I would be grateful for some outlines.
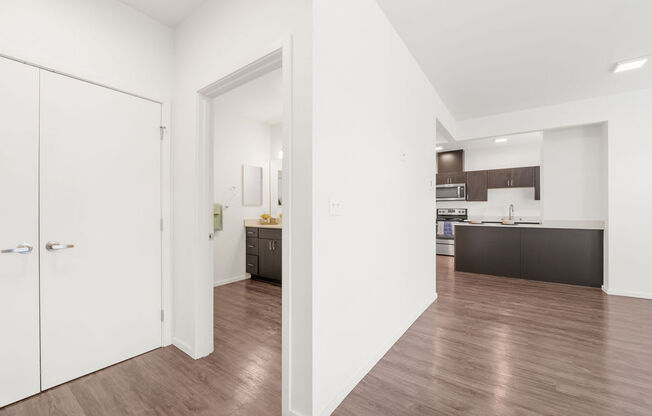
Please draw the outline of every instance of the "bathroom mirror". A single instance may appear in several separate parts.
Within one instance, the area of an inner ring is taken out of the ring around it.
[[[243,181],[242,190],[243,206],[261,206],[263,203],[263,168],[261,167],[243,165],[242,177]]]
[[[282,212],[283,197],[282,193],[283,185],[282,159],[270,160],[270,171],[269,182],[270,197],[269,201],[270,209],[271,216],[278,218]]]

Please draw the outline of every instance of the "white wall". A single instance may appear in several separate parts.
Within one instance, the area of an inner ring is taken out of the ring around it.
[[[223,229],[215,232],[213,245],[214,283],[217,285],[242,279],[246,276],[246,236],[243,224],[244,219],[255,219],[269,211],[270,182],[269,177],[271,133],[269,124],[244,117],[239,113],[233,111],[233,100],[239,99],[236,89],[213,100],[214,173],[213,188],[214,202],[223,204]],[[242,201],[243,190],[242,171],[243,165],[257,166],[263,168],[262,187],[263,197],[261,206],[243,206]]]
[[[168,102],[170,97],[173,48],[173,31],[166,26],[117,1],[110,0],[2,0],[0,4],[0,53],[48,67],[86,79],[164,102]]]
[[[608,188],[607,225],[607,251],[608,273],[605,277],[604,291],[614,294],[652,298],[652,279],[647,278],[652,267],[652,239],[647,238],[652,232],[652,222],[646,219],[647,213],[652,212],[652,187],[649,181],[649,162],[652,157],[652,90],[647,89],[634,92],[577,101],[459,122],[457,126],[458,139],[494,136],[512,133],[559,128],[607,122],[607,181]]]
[[[290,76],[293,100],[291,125],[286,127],[293,133],[292,148],[285,151],[294,157],[284,159],[284,173],[291,167],[291,177],[287,182],[292,192],[291,226],[287,228],[288,218],[284,219],[284,245],[292,243],[284,253],[290,254],[290,263],[282,266],[294,276],[291,285],[284,285],[284,317],[288,315],[287,305],[290,298],[292,303],[291,315],[283,328],[283,380],[284,386],[283,411],[309,415],[312,407],[312,124],[312,3],[308,0],[281,0],[272,2],[264,0],[216,0],[206,2],[178,27],[175,38],[174,127],[173,135],[174,199],[175,344],[198,358],[212,352],[212,314],[212,293],[209,282],[198,266],[203,247],[199,244],[205,231],[199,229],[200,173],[198,169],[197,91],[254,61],[289,39],[292,50],[292,63],[284,68],[284,76]]]
[[[435,170],[435,119],[449,117],[426,77],[374,0],[316,0],[314,6],[314,225],[315,367],[315,414],[329,415],[364,375],[435,298],[435,284],[434,191],[431,186]],[[341,216],[329,216],[330,200],[342,203]]]
[[[607,156],[606,149],[607,143],[605,125],[596,125],[544,131],[543,152],[543,165],[541,175],[543,211],[545,220],[596,220],[605,221],[607,217]]]
[[[173,59],[173,31],[166,26],[117,1],[108,0],[0,0],[0,54],[52,69],[97,83],[163,102],[162,119],[163,125],[169,125]],[[172,315],[172,282],[169,273],[171,266],[171,249],[168,244],[172,227],[166,227],[164,233],[164,261],[168,262],[163,268],[164,288],[163,307],[168,317]],[[169,187],[163,194],[163,218],[171,220]],[[163,344],[171,343],[172,327],[169,320],[164,325]],[[170,158],[170,143],[167,139],[162,148],[164,162]],[[170,184],[170,171],[163,171],[163,184]]]
[[[437,201],[437,208],[468,208],[469,219],[485,219],[508,216],[510,203],[514,205],[514,212],[517,217],[525,217],[540,218],[542,214],[542,201],[534,200],[534,188],[520,188],[506,189],[488,189],[488,201]],[[540,166],[542,162],[542,145],[540,140],[528,140],[523,143],[511,143],[518,138],[513,138],[506,144],[495,143],[491,139],[489,144],[481,147],[472,147],[464,150],[464,167],[466,171],[498,169],[505,168],[533,166]]]

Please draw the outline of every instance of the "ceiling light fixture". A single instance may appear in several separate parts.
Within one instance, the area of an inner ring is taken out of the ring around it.
[[[437,151],[442,150],[443,150],[443,147],[441,146],[436,146],[435,150]]]
[[[506,138],[497,138],[496,140],[495,138],[495,143],[501,143],[506,142],[509,140]]]
[[[649,59],[648,57],[642,57],[638,58],[617,63],[617,64],[612,72],[617,73],[631,70],[638,69],[642,67],[646,64]]]

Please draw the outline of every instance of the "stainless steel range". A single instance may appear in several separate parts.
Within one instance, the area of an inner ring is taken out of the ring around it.
[[[436,254],[443,255],[454,256],[455,252],[454,237],[456,222],[465,222],[468,218],[468,213],[466,208],[445,208],[443,209],[437,209],[436,236]]]

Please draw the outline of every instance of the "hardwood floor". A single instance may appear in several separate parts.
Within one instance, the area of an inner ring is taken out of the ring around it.
[[[208,357],[195,361],[174,347],[161,348],[57,387],[0,410],[0,416],[32,416],[179,415],[243,415],[279,415],[281,411],[281,287],[249,280],[214,288],[215,310],[214,318],[215,336],[215,352]]]
[[[576,415],[599,416],[652,415],[652,301],[620,297],[608,297],[598,289],[454,272],[452,258],[437,256],[438,300],[425,312],[343,402],[334,414],[338,416],[383,415],[437,416],[444,415],[486,416],[493,415]]]
[[[453,259],[439,256],[437,262],[439,299],[428,309],[351,393],[334,414],[338,416],[435,416],[452,415],[479,416],[502,415],[617,416],[652,415],[652,301],[619,297],[607,297],[598,289],[453,272]],[[174,347],[162,348],[89,375],[0,410],[0,416],[209,415],[279,415],[281,406],[281,295],[279,287],[253,281],[246,281],[215,288],[215,353],[196,362]]]

